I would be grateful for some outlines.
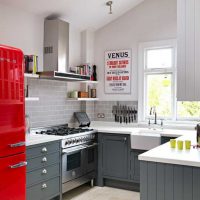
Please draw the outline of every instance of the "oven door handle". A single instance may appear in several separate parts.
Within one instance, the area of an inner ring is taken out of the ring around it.
[[[88,147],[83,146],[83,147],[73,149],[69,150],[71,149],[66,149],[62,150],[62,154],[66,154],[75,153],[87,148]]]
[[[83,145],[87,148],[91,148],[99,145],[97,144],[99,143],[94,143],[90,145],[85,144],[87,145]]]

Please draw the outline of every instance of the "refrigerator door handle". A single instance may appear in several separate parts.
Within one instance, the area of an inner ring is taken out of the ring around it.
[[[9,146],[12,148],[18,147],[25,146],[25,142],[20,142],[18,143],[10,144]]]
[[[10,165],[10,168],[13,169],[14,169],[26,166],[27,164],[27,162],[23,161],[25,162],[21,162],[19,163],[14,165]]]

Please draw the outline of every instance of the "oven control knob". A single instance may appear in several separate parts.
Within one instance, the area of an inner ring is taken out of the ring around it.
[[[72,141],[71,140],[70,138],[68,141],[67,141],[69,145],[70,145]]]

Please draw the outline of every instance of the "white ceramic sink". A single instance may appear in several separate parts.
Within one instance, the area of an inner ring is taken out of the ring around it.
[[[161,144],[161,139],[160,132],[161,134],[162,130],[156,130],[144,129],[139,131],[135,133],[132,133],[131,136],[131,147],[132,149],[149,150],[158,146]]]

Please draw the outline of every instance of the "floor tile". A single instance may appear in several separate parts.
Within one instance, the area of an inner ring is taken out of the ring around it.
[[[92,188],[86,185],[84,185],[69,192],[64,194],[63,196],[63,200],[140,200],[140,197],[138,192],[136,192],[125,190],[108,187],[94,187]]]

